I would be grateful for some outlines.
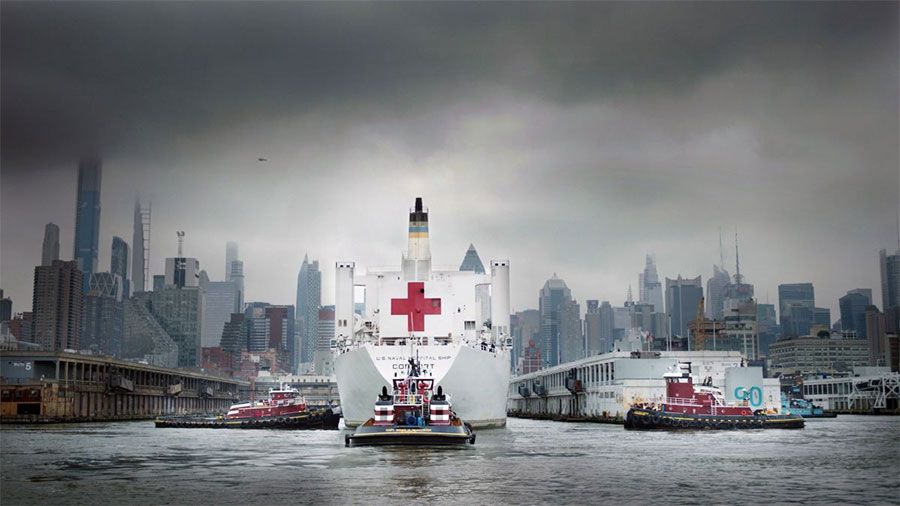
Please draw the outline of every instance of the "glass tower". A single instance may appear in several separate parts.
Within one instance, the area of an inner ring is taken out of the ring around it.
[[[83,274],[83,289],[87,290],[89,286],[90,275],[97,270],[100,217],[101,167],[101,159],[94,157],[82,158],[79,164],[77,196],[76,218],[73,256],[78,268]]]

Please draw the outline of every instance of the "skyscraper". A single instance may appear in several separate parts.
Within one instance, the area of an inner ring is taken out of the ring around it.
[[[301,363],[310,363],[314,361],[318,331],[318,314],[321,303],[321,274],[318,261],[309,262],[308,256],[305,254],[297,279],[296,308],[296,316],[298,323],[299,346],[294,347],[295,354],[294,362],[296,372]]]
[[[218,347],[220,343],[224,326],[235,311],[235,301],[237,294],[235,283],[231,281],[205,281],[206,306],[201,341],[202,347]],[[201,276],[201,281],[206,277]]]
[[[830,331],[831,324],[830,308],[815,307],[813,313],[813,325],[823,326]]]
[[[165,258],[165,273],[161,289],[157,290],[156,283],[156,276],[154,276],[154,290],[150,296],[150,310],[178,347],[178,367],[196,367],[201,365],[203,327],[206,309],[206,290],[204,285],[208,284],[208,276],[201,270],[197,258],[182,257],[182,248],[183,232],[178,232],[178,257]]]
[[[55,260],[50,266],[39,266],[35,268],[33,298],[33,341],[50,350],[77,349],[81,332],[83,299],[83,274],[78,270],[76,262]]]
[[[273,349],[279,352],[286,352],[290,350],[291,346],[290,340],[294,337],[295,314],[294,307],[290,305],[285,306],[282,305],[278,306],[270,306],[265,309],[265,316],[270,322],[269,327],[268,348]]]
[[[718,343],[717,350],[732,351],[740,351],[744,357],[750,360],[755,360],[759,359],[760,349],[757,330],[757,321],[759,314],[758,304],[752,299],[729,299],[723,314],[724,328],[718,334]]]
[[[608,353],[612,348],[615,337],[615,312],[609,301],[602,301],[599,308],[600,342],[600,353]]]
[[[726,286],[730,284],[731,280],[730,276],[723,266],[714,265],[714,272],[712,277],[707,281],[706,316],[712,319],[721,320],[723,316],[723,312]]]
[[[461,271],[471,271],[479,274],[483,274],[486,272],[482,262],[473,244],[470,243],[459,269]]]
[[[654,256],[647,254],[644,272],[639,275],[639,302],[653,305],[656,312],[662,312],[664,308],[663,293],[662,286],[659,280]]]
[[[855,331],[858,338],[866,338],[866,308],[872,304],[871,289],[857,289],[846,292],[848,293],[839,299],[839,303],[841,319],[841,329],[844,331]]]
[[[585,349],[583,329],[580,314],[580,305],[573,299],[566,299],[560,307],[560,334],[563,338],[561,344],[561,362],[564,363],[584,358],[585,354]]]
[[[887,333],[896,333],[900,332],[900,250],[896,251],[894,255],[888,255],[884,248],[879,253],[879,261],[881,280],[882,296],[882,300],[885,322],[885,328]]]
[[[666,312],[669,316],[672,336],[678,336],[684,339],[688,338],[688,323],[696,319],[700,301],[703,297],[703,293],[701,276],[691,279],[685,279],[680,276],[676,279],[666,278]]]
[[[603,343],[601,329],[601,322],[600,305],[598,300],[586,300],[586,312],[584,320],[584,330],[586,349],[586,355],[589,356],[600,354],[606,351],[603,347]]]
[[[650,304],[642,303],[640,302],[635,304],[631,305],[631,315],[632,319],[631,324],[631,328],[639,329],[654,334],[654,307]]]
[[[866,308],[866,330],[869,354],[869,365],[876,366],[883,366],[890,361],[885,359],[885,355],[888,350],[885,327],[886,325],[885,319],[886,315],[880,311],[873,305]]]
[[[101,163],[98,157],[85,157],[79,162],[77,197],[76,218],[73,257],[78,268],[83,273],[83,281],[82,288],[86,290],[89,284],[90,275],[97,270],[99,234],[100,224]]]
[[[196,258],[180,257],[174,257],[165,259],[165,287],[174,286],[179,288],[190,287],[198,287],[200,284],[200,273],[199,262]]]
[[[490,319],[491,309],[490,287],[487,283],[476,285],[475,292],[476,303],[480,309],[480,317],[478,323],[481,324]],[[485,270],[482,262],[473,244],[471,243],[465,254],[459,269],[461,271],[470,271],[479,274],[485,274]]]
[[[239,260],[239,255],[238,244],[233,241],[226,241],[225,281],[232,281],[232,262]]]
[[[236,365],[241,357],[241,353],[248,350],[247,339],[247,323],[244,313],[231,313],[229,321],[224,324],[221,337],[220,344],[222,349],[232,355]]]
[[[178,346],[178,367],[198,367],[202,361],[201,344],[203,317],[205,302],[204,293],[199,285],[181,287],[167,283],[159,290],[155,290],[150,293],[150,311],[165,331]]]
[[[12,302],[10,298],[4,296],[2,288],[0,290],[0,322],[9,321],[12,319]]]
[[[91,274],[89,289],[84,296],[83,314],[82,319],[83,323],[79,349],[92,351],[98,353],[117,357],[121,356],[124,330],[123,282],[120,274],[108,272],[100,272]]]
[[[723,310],[724,316],[728,316],[727,312],[734,309],[738,306],[746,303],[752,301],[754,294],[754,286],[744,282],[744,278],[740,270],[740,261],[738,245],[737,233],[735,233],[735,273],[733,281],[725,285],[723,296]]]
[[[541,340],[538,344],[542,355],[551,367],[576,358],[583,353],[582,335],[577,303],[572,299],[570,290],[564,281],[560,279],[555,275],[547,281],[539,293],[539,309],[541,317]]]
[[[540,320],[540,312],[537,310],[529,309],[515,313],[511,318],[511,333],[513,337],[513,352],[511,355],[512,366],[516,367],[524,356],[525,349],[528,347],[528,342],[536,342],[540,340],[541,327]]]
[[[759,345],[759,353],[762,355],[768,355],[768,348],[771,343],[775,342],[778,334],[778,322],[776,316],[775,304],[757,304],[757,329]]]
[[[808,335],[815,318],[814,288],[812,283],[795,283],[793,284],[782,284],[778,286],[779,300],[779,319],[783,336],[803,336]]]
[[[335,310],[334,306],[327,306],[321,308],[318,312],[317,344],[313,359],[314,365],[314,373],[322,375],[329,375],[333,373],[333,356],[330,346],[331,341],[335,334]]]
[[[252,353],[258,353],[267,351],[269,342],[269,321],[266,317],[266,309],[270,304],[263,302],[250,302],[247,306],[244,312],[248,335],[248,350]]]
[[[133,297],[123,300],[124,316],[122,351],[122,358],[142,360],[157,366],[173,368],[178,366],[178,346],[150,310],[152,291],[135,292]]]
[[[136,198],[134,212],[132,252],[132,261],[131,294],[151,290],[148,270],[149,258],[149,253],[150,209],[144,210],[141,207],[140,200]]]
[[[235,291],[234,312],[242,312],[243,308],[245,291],[244,290],[244,277],[243,262],[240,260],[236,260],[231,263],[231,274],[230,279],[234,284],[236,292]]]
[[[42,247],[42,257],[41,266],[50,266],[54,260],[59,260],[59,227],[55,224],[51,222],[46,224],[44,237]]]
[[[112,241],[110,273],[119,276],[122,281],[122,297],[126,298],[130,296],[130,285],[128,277],[129,246],[121,237],[114,236]]]

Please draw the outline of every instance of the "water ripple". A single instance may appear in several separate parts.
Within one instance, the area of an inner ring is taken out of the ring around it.
[[[150,421],[40,427],[2,426],[0,432],[0,504],[88,504],[95,503],[163,504],[215,503],[219,504],[276,503],[370,504],[375,499],[401,503],[472,504],[576,504],[605,502],[631,504],[814,503],[897,504],[900,497],[900,418],[843,416],[837,419],[810,422],[802,431],[781,431],[645,433],[625,431],[619,426],[510,420],[508,429],[479,432],[477,445],[458,448],[345,448],[342,432],[212,431],[185,429],[155,429]]]

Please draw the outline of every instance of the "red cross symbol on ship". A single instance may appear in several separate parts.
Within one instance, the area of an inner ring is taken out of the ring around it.
[[[441,314],[441,303],[439,298],[425,298],[425,291],[424,282],[408,282],[408,297],[405,299],[391,299],[391,315],[406,315],[408,320],[408,331],[425,331],[425,315],[437,315]]]

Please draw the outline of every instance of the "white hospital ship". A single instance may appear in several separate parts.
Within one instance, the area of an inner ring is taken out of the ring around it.
[[[400,270],[369,270],[361,273],[353,261],[336,262],[335,336],[332,343],[335,370],[345,424],[350,428],[362,424],[372,416],[372,403],[383,386],[392,388],[392,379],[406,377],[409,358],[418,359],[424,375],[430,376],[446,392],[451,393],[455,413],[475,427],[500,427],[505,425],[510,368],[510,345],[509,260],[491,260],[489,274],[466,270],[433,270],[429,243],[428,210],[423,208],[422,199],[417,198],[409,214],[408,252],[402,257]],[[365,309],[362,316],[354,312],[354,287],[365,287]]]

